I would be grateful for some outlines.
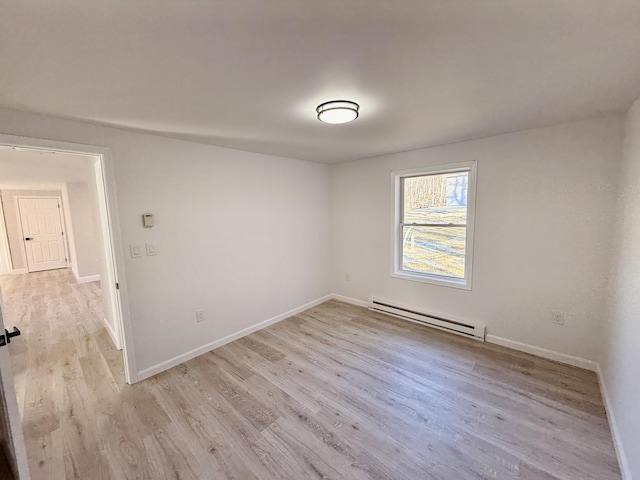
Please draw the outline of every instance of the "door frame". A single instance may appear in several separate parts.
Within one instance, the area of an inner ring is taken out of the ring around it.
[[[19,202],[20,199],[57,199],[59,203],[59,215],[61,223],[61,227],[63,234],[63,243],[65,259],[65,269],[70,266],[70,260],[66,222],[67,220],[64,214],[62,206],[63,204],[61,196],[51,195],[18,195],[14,197],[19,229],[21,237],[21,248],[27,271],[31,273],[26,252],[26,248],[24,232]]]
[[[5,222],[3,200],[0,195],[0,275],[5,275],[13,273],[13,264],[10,253]]]
[[[98,202],[100,206],[100,221],[102,226],[104,251],[107,261],[106,278],[103,283],[103,294],[107,295],[115,316],[116,347],[122,348],[125,379],[127,383],[132,384],[138,382],[138,377],[134,352],[133,331],[131,321],[124,264],[124,258],[117,205],[115,177],[114,173],[112,152],[110,148],[98,146],[3,134],[0,133],[0,145],[6,146],[84,155],[95,159],[95,167],[98,196]]]

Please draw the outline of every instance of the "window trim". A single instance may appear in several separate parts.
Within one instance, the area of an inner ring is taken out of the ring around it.
[[[474,237],[475,223],[476,190],[477,170],[477,161],[473,161],[431,166],[411,169],[391,171],[391,207],[392,211],[391,246],[391,277],[401,279],[468,290],[472,289]],[[467,232],[465,254],[465,278],[457,278],[434,274],[427,274],[402,270],[402,231],[401,227],[403,203],[402,198],[402,179],[408,177],[463,172],[469,172],[467,199]]]

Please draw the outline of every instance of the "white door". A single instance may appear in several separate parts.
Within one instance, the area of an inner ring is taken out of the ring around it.
[[[28,272],[64,268],[68,265],[65,256],[64,236],[62,226],[60,198],[43,197],[39,198],[32,198],[18,198],[18,202],[26,255]]]
[[[26,451],[16,396],[8,345],[0,346],[0,448],[5,458],[0,459],[0,463],[6,459],[15,480],[26,480],[30,479]],[[0,294],[0,332],[4,335],[5,329],[2,314],[2,299]],[[0,343],[5,343],[6,339],[1,338]],[[12,341],[20,341],[15,336]],[[4,466],[0,465],[0,473]]]

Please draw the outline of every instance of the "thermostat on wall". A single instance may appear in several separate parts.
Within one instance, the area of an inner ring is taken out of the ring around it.
[[[143,214],[142,217],[143,227],[145,228],[149,228],[153,227],[153,216],[154,215],[146,213],[148,214]]]

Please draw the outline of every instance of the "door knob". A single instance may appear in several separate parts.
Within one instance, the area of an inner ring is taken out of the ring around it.
[[[5,329],[5,331],[4,335],[0,335],[0,347],[8,344],[12,341],[10,339],[21,334],[20,330],[16,327],[14,325],[12,333],[11,331],[10,333],[9,331]]]
[[[26,241],[33,240],[33,237],[25,237],[25,239]]]

